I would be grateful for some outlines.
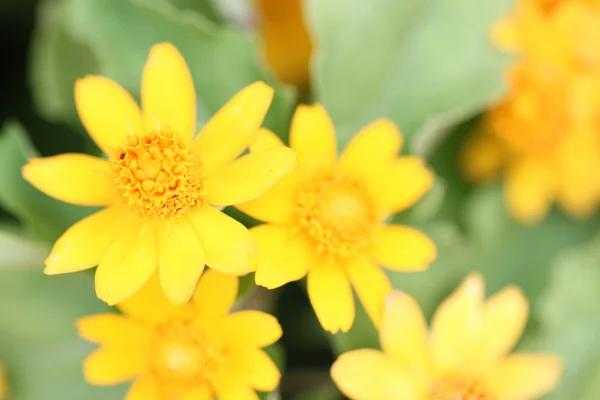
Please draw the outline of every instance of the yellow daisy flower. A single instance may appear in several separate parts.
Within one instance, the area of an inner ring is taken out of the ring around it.
[[[295,154],[288,148],[269,149],[238,158],[256,134],[271,102],[273,90],[262,82],[252,84],[233,97],[202,129],[195,139],[196,111],[194,86],[186,63],[176,48],[168,43],[161,43],[151,49],[142,77],[141,110],[131,96],[119,85],[103,77],[89,76],[75,82],[75,99],[79,116],[90,135],[107,156],[107,160],[83,154],[67,154],[31,160],[23,169],[24,178],[48,196],[77,205],[108,207],[74,225],[59,238],[46,261],[45,274],[58,274],[78,271],[98,266],[96,273],[96,291],[99,298],[112,305],[132,295],[147,281],[157,268],[162,286],[171,301],[181,304],[189,299],[206,264],[220,271],[240,275],[252,270],[248,254],[252,247],[247,228],[218,210],[222,207],[251,200],[259,196],[295,165]]]
[[[508,287],[484,302],[484,284],[480,275],[474,274],[467,278],[457,291],[442,303],[434,317],[429,334],[422,312],[414,299],[403,293],[395,292],[388,298],[380,334],[380,340],[383,351],[371,349],[361,349],[342,354],[330,369],[333,380],[345,395],[354,400],[476,400],[529,400],[537,398],[548,392],[556,386],[562,369],[561,360],[555,356],[520,353],[507,355],[521,335],[527,320],[528,309],[527,300],[517,287]]]
[[[462,168],[467,178],[476,182],[490,179],[500,174],[505,174],[505,196],[509,211],[514,217],[523,222],[536,222],[543,218],[554,201],[571,216],[582,218],[597,210],[600,200],[600,2],[585,0],[561,1],[519,0],[513,16],[499,22],[494,29],[494,40],[500,48],[516,52],[521,56],[519,61],[508,70],[509,93],[486,115],[482,129],[467,142],[461,158]]]
[[[378,264],[396,271],[415,271],[424,269],[436,256],[436,248],[432,241],[422,233],[406,226],[386,225],[383,221],[393,213],[407,209],[428,191],[434,178],[421,159],[414,157],[396,157],[401,145],[402,137],[392,122],[381,119],[364,128],[349,144],[338,160],[334,128],[325,109],[320,105],[299,107],[293,117],[289,141],[298,158],[298,166],[259,199],[236,206],[248,214],[267,223],[250,230],[259,248],[255,278],[257,284],[272,289],[308,275],[308,294],[319,321],[329,332],[348,331],[353,323],[355,310],[351,284],[355,289],[367,312],[376,323],[380,320],[384,299],[391,289],[389,280]],[[276,136],[263,129],[250,149],[257,152],[283,146]]]
[[[208,270],[200,279],[192,302],[175,306],[164,296],[157,278],[153,278],[134,296],[117,305],[125,314],[108,313],[95,315],[80,319],[77,324],[80,335],[89,341],[100,344],[99,348],[84,360],[84,375],[87,381],[96,385],[112,385],[134,380],[125,400],[212,400],[215,396],[222,400],[258,400],[255,390],[272,391],[279,385],[280,373],[272,360],[261,348],[276,342],[283,333],[275,317],[262,312],[250,310],[228,313],[238,293],[238,277],[223,274],[215,270]]]

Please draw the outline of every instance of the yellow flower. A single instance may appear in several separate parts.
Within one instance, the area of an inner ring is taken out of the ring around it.
[[[560,1],[520,0],[513,16],[500,22],[494,29],[494,38],[500,48],[516,51],[521,57],[508,71],[509,92],[485,117],[483,127],[466,143],[461,161],[466,177],[473,181],[483,181],[504,173],[506,179],[505,192],[506,201],[511,214],[522,222],[536,222],[543,218],[554,201],[571,216],[583,218],[595,211],[600,201],[600,2],[584,0]]]
[[[87,381],[97,385],[112,385],[135,379],[125,400],[212,400],[215,396],[222,400],[259,399],[254,390],[273,391],[279,383],[280,373],[271,359],[261,348],[276,342],[283,332],[275,318],[265,313],[251,310],[228,313],[238,293],[238,278],[209,269],[200,279],[192,302],[175,306],[165,297],[156,278],[152,278],[142,289],[129,299],[118,305],[125,315],[113,313],[98,314],[80,319],[77,324],[80,335],[87,340],[100,344],[100,348],[86,358],[84,362],[84,374]]]
[[[90,75],[75,84],[75,97],[78,113],[87,131],[107,156],[107,160],[83,154],[68,154],[32,160],[23,169],[23,176],[42,192],[57,199],[79,205],[108,207],[72,226],[56,243],[46,262],[45,274],[57,274],[79,271],[96,266],[96,291],[99,298],[112,305],[125,299],[141,288],[157,268],[162,286],[171,301],[181,304],[189,299],[206,264],[220,271],[239,275],[247,273],[252,269],[249,259],[251,240],[246,227],[219,211],[221,207],[248,201],[259,196],[295,165],[295,154],[288,148],[270,149],[237,158],[256,134],[272,99],[273,90],[262,82],[252,84],[233,97],[203,128],[195,140],[196,110],[194,86],[187,66],[179,51],[168,42],[152,47],[144,69],[142,80],[141,110],[131,96],[119,85],[103,77]]]
[[[5,400],[7,395],[7,389],[5,371],[4,367],[2,363],[0,363],[0,400]]]
[[[258,17],[259,31],[266,60],[273,69],[276,75],[282,82],[294,84],[305,90],[309,83],[309,66],[312,49],[312,43],[304,22],[302,4],[302,0],[255,0]]]
[[[473,274],[458,288],[456,292],[443,302],[434,316],[430,333],[420,309],[414,299],[403,293],[395,292],[388,298],[380,334],[380,340],[383,351],[363,349],[343,353],[332,366],[331,373],[334,381],[345,395],[352,399],[369,400],[456,400],[460,399],[513,400],[530,400],[549,392],[557,384],[562,368],[562,361],[555,356],[521,353],[507,355],[521,335],[527,320],[528,309],[527,300],[517,287],[508,287],[484,302],[484,284],[480,275]]]
[[[290,135],[290,143],[298,158],[298,166],[260,198],[237,207],[252,216],[269,223],[250,229],[259,249],[255,279],[257,284],[271,289],[302,278],[308,274],[308,293],[315,312],[324,329],[332,332],[349,330],[354,320],[354,303],[351,284],[355,289],[360,300],[375,323],[380,320],[385,297],[391,289],[389,279],[377,263],[396,271],[415,271],[424,269],[436,256],[436,248],[430,239],[421,232],[405,226],[385,225],[384,220],[393,213],[407,209],[426,193],[433,181],[433,175],[424,165],[421,159],[414,157],[397,157],[402,137],[392,122],[381,119],[364,128],[349,144],[338,161],[336,139],[333,125],[323,106],[299,106],[293,118]],[[256,143],[251,146],[252,152],[282,146],[281,142],[270,132],[262,130]]]

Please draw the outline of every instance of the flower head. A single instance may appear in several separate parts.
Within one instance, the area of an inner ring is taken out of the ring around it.
[[[507,355],[520,337],[526,323],[528,311],[527,302],[520,289],[510,286],[484,302],[484,282],[479,275],[473,274],[466,279],[456,292],[443,302],[435,314],[429,334],[422,313],[414,299],[404,293],[394,292],[388,299],[380,332],[380,340],[383,351],[368,349],[355,350],[342,354],[332,366],[331,373],[334,381],[346,396],[352,399],[369,400],[510,400],[515,399],[532,400],[548,392],[556,385],[562,369],[561,359],[551,355],[519,354]]]
[[[320,105],[299,107],[292,121],[290,142],[298,157],[298,167],[260,198],[237,207],[254,217],[268,223],[250,230],[259,248],[256,271],[256,283],[271,289],[308,275],[308,294],[319,321],[327,331],[349,330],[354,320],[354,303],[351,286],[355,288],[359,298],[376,324],[380,320],[384,299],[391,289],[387,276],[377,264],[396,271],[414,271],[423,269],[436,257],[436,247],[423,233],[405,226],[387,225],[382,222],[391,214],[408,208],[427,192],[433,180],[433,175],[417,157],[397,157],[402,137],[392,122],[385,120],[379,120],[364,128],[349,144],[338,161],[334,128],[324,108]],[[283,145],[272,133],[262,130],[251,150],[256,152]]]
[[[600,97],[600,2],[584,0],[561,1],[519,0],[513,16],[498,23],[494,29],[494,40],[500,48],[517,52],[520,58],[508,71],[508,94],[485,117],[483,127],[465,146],[462,158],[463,169],[467,178],[476,181],[486,180],[502,173],[506,175],[505,195],[508,208],[517,219],[524,222],[535,222],[544,217],[553,201],[572,216],[585,217],[591,214],[600,202]]]
[[[257,398],[254,390],[271,391],[277,387],[280,377],[279,371],[270,358],[261,348],[277,341],[281,335],[281,329],[275,317],[256,311],[240,311],[228,314],[238,292],[238,278],[209,269],[200,279],[192,302],[175,306],[165,297],[157,279],[153,278],[134,296],[118,305],[125,315],[110,313],[94,315],[80,319],[77,324],[80,335],[87,340],[100,344],[99,348],[84,360],[84,376],[89,383],[100,385],[111,385],[134,380],[126,400],[165,400],[210,400],[216,397],[223,400],[253,399]]]
[[[56,274],[79,271],[96,266],[96,290],[98,297],[110,304],[120,302],[140,289],[158,267],[161,285],[172,302],[183,303],[189,299],[206,264],[218,270],[239,275],[251,271],[249,253],[252,249],[250,236],[243,225],[222,213],[218,208],[251,200],[259,196],[295,165],[295,154],[288,148],[274,148],[237,158],[255,136],[271,102],[273,90],[262,82],[254,83],[237,94],[206,124],[195,139],[196,112],[195,93],[191,76],[183,57],[170,43],[154,45],[150,52],[142,77],[142,110],[123,88],[102,76],[87,76],[75,84],[75,99],[79,116],[90,135],[107,156],[108,160],[81,154],[68,154],[31,160],[23,169],[23,176],[38,189],[55,198],[78,205],[107,207],[72,226],[56,243],[46,262],[45,274]]]

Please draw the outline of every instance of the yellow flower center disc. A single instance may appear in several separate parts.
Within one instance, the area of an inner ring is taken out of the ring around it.
[[[129,136],[127,144],[118,148],[110,159],[115,176],[118,193],[133,212],[142,217],[168,219],[180,216],[193,207],[201,204],[202,180],[200,166],[188,147],[182,142],[172,130],[162,129],[145,136]]]

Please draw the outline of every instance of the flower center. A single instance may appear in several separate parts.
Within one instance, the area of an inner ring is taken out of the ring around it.
[[[177,136],[172,130],[164,128],[144,136],[129,136],[126,144],[118,148],[110,159],[115,177],[117,189],[121,197],[135,214],[144,217],[167,219],[178,217],[202,202],[202,178],[200,165],[189,149]]]
[[[316,243],[318,252],[322,254],[345,258],[351,257],[367,244],[369,229],[377,222],[374,205],[368,195],[365,187],[361,183],[342,174],[334,172],[326,172],[312,177],[300,191],[296,200],[295,211],[300,228]]]
[[[499,400],[499,398],[492,393],[478,381],[469,379],[462,379],[454,377],[448,377],[441,379],[432,386],[429,398],[431,400]]]

